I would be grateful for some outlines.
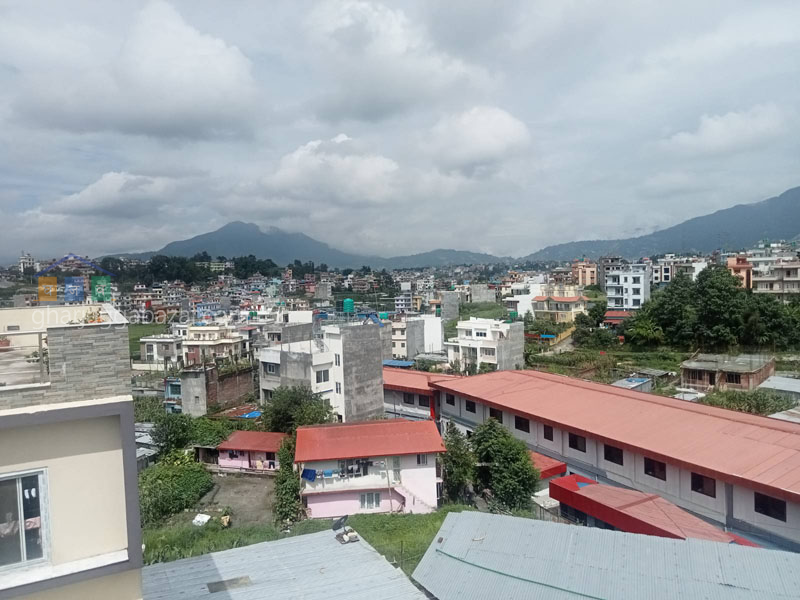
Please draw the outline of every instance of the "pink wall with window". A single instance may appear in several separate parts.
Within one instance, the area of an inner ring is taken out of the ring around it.
[[[311,518],[330,518],[362,513],[366,514],[373,513],[387,513],[391,511],[400,512],[404,499],[394,491],[390,493],[388,489],[380,490],[362,490],[315,494],[305,496]],[[380,493],[380,506],[372,509],[361,508],[361,494]]]
[[[219,466],[223,468],[238,469],[248,469],[268,471],[278,469],[278,463],[277,458],[268,458],[268,453],[262,452],[258,452],[236,451],[237,456],[231,457],[231,452],[222,449],[219,454]],[[275,456],[271,453],[269,456]]]

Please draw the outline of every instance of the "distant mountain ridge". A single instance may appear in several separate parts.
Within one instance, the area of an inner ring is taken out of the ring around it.
[[[256,224],[234,221],[216,230],[184,240],[171,242],[158,251],[124,255],[144,259],[157,255],[190,257],[205,251],[213,257],[220,256],[232,257],[252,254],[261,259],[270,259],[279,265],[285,265],[297,260],[304,262],[312,261],[316,264],[324,263],[331,267],[356,268],[366,265],[380,269],[408,268],[462,264],[499,263],[510,259],[475,252],[443,249],[413,255],[388,258],[366,255],[358,255],[341,251],[301,233],[289,233],[274,227],[263,230]]]
[[[733,251],[750,247],[764,239],[779,240],[794,240],[800,233],[800,186],[788,190],[778,196],[751,204],[741,204],[706,215],[688,220],[674,226],[642,236],[613,240],[592,240],[571,242],[549,246],[520,259],[534,261],[564,261],[585,256],[592,258],[607,255],[617,255],[632,259],[667,253],[710,253],[717,249]]]
[[[265,230],[252,223],[232,222],[217,230],[180,241],[171,242],[158,251],[123,255],[145,259],[157,254],[189,257],[204,251],[211,255],[232,257],[252,254],[259,258],[272,260],[280,266],[296,260],[324,263],[335,268],[356,268],[365,265],[380,269],[435,267],[464,264],[566,261],[584,256],[594,259],[604,255],[618,255],[631,259],[667,253],[709,253],[717,249],[736,250],[751,247],[762,239],[800,239],[800,186],[772,198],[755,203],[739,205],[714,212],[647,235],[624,239],[576,241],[549,246],[519,259],[461,250],[439,249],[412,255],[387,258],[343,252],[301,233],[290,233],[271,226]]]

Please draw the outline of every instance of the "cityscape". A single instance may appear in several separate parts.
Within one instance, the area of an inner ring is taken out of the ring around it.
[[[378,2],[242,3],[142,1],[113,6],[0,3],[0,147],[0,218],[0,599],[79,600],[434,599],[799,598],[800,556],[800,189],[797,185],[797,91],[784,84],[797,76],[800,14],[794,4],[637,7],[471,2],[464,5]]]

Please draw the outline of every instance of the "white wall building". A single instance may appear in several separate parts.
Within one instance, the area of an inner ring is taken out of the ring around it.
[[[514,369],[524,364],[524,327],[522,322],[507,323],[499,320],[472,317],[468,320],[459,321],[457,325],[457,337],[451,338],[444,343],[451,367],[457,360],[462,369],[472,364],[479,369],[483,363],[491,364],[498,370]]]
[[[605,287],[608,300],[608,308],[618,310],[634,310],[639,308],[649,299],[650,295],[651,267],[646,264],[627,264],[617,271],[612,271],[606,275]]]

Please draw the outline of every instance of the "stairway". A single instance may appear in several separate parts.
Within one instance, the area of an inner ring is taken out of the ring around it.
[[[403,486],[398,484],[392,487],[406,499],[405,512],[424,512],[419,510],[414,510],[415,507],[422,507],[425,512],[435,512],[436,508],[425,502],[412,492]]]

